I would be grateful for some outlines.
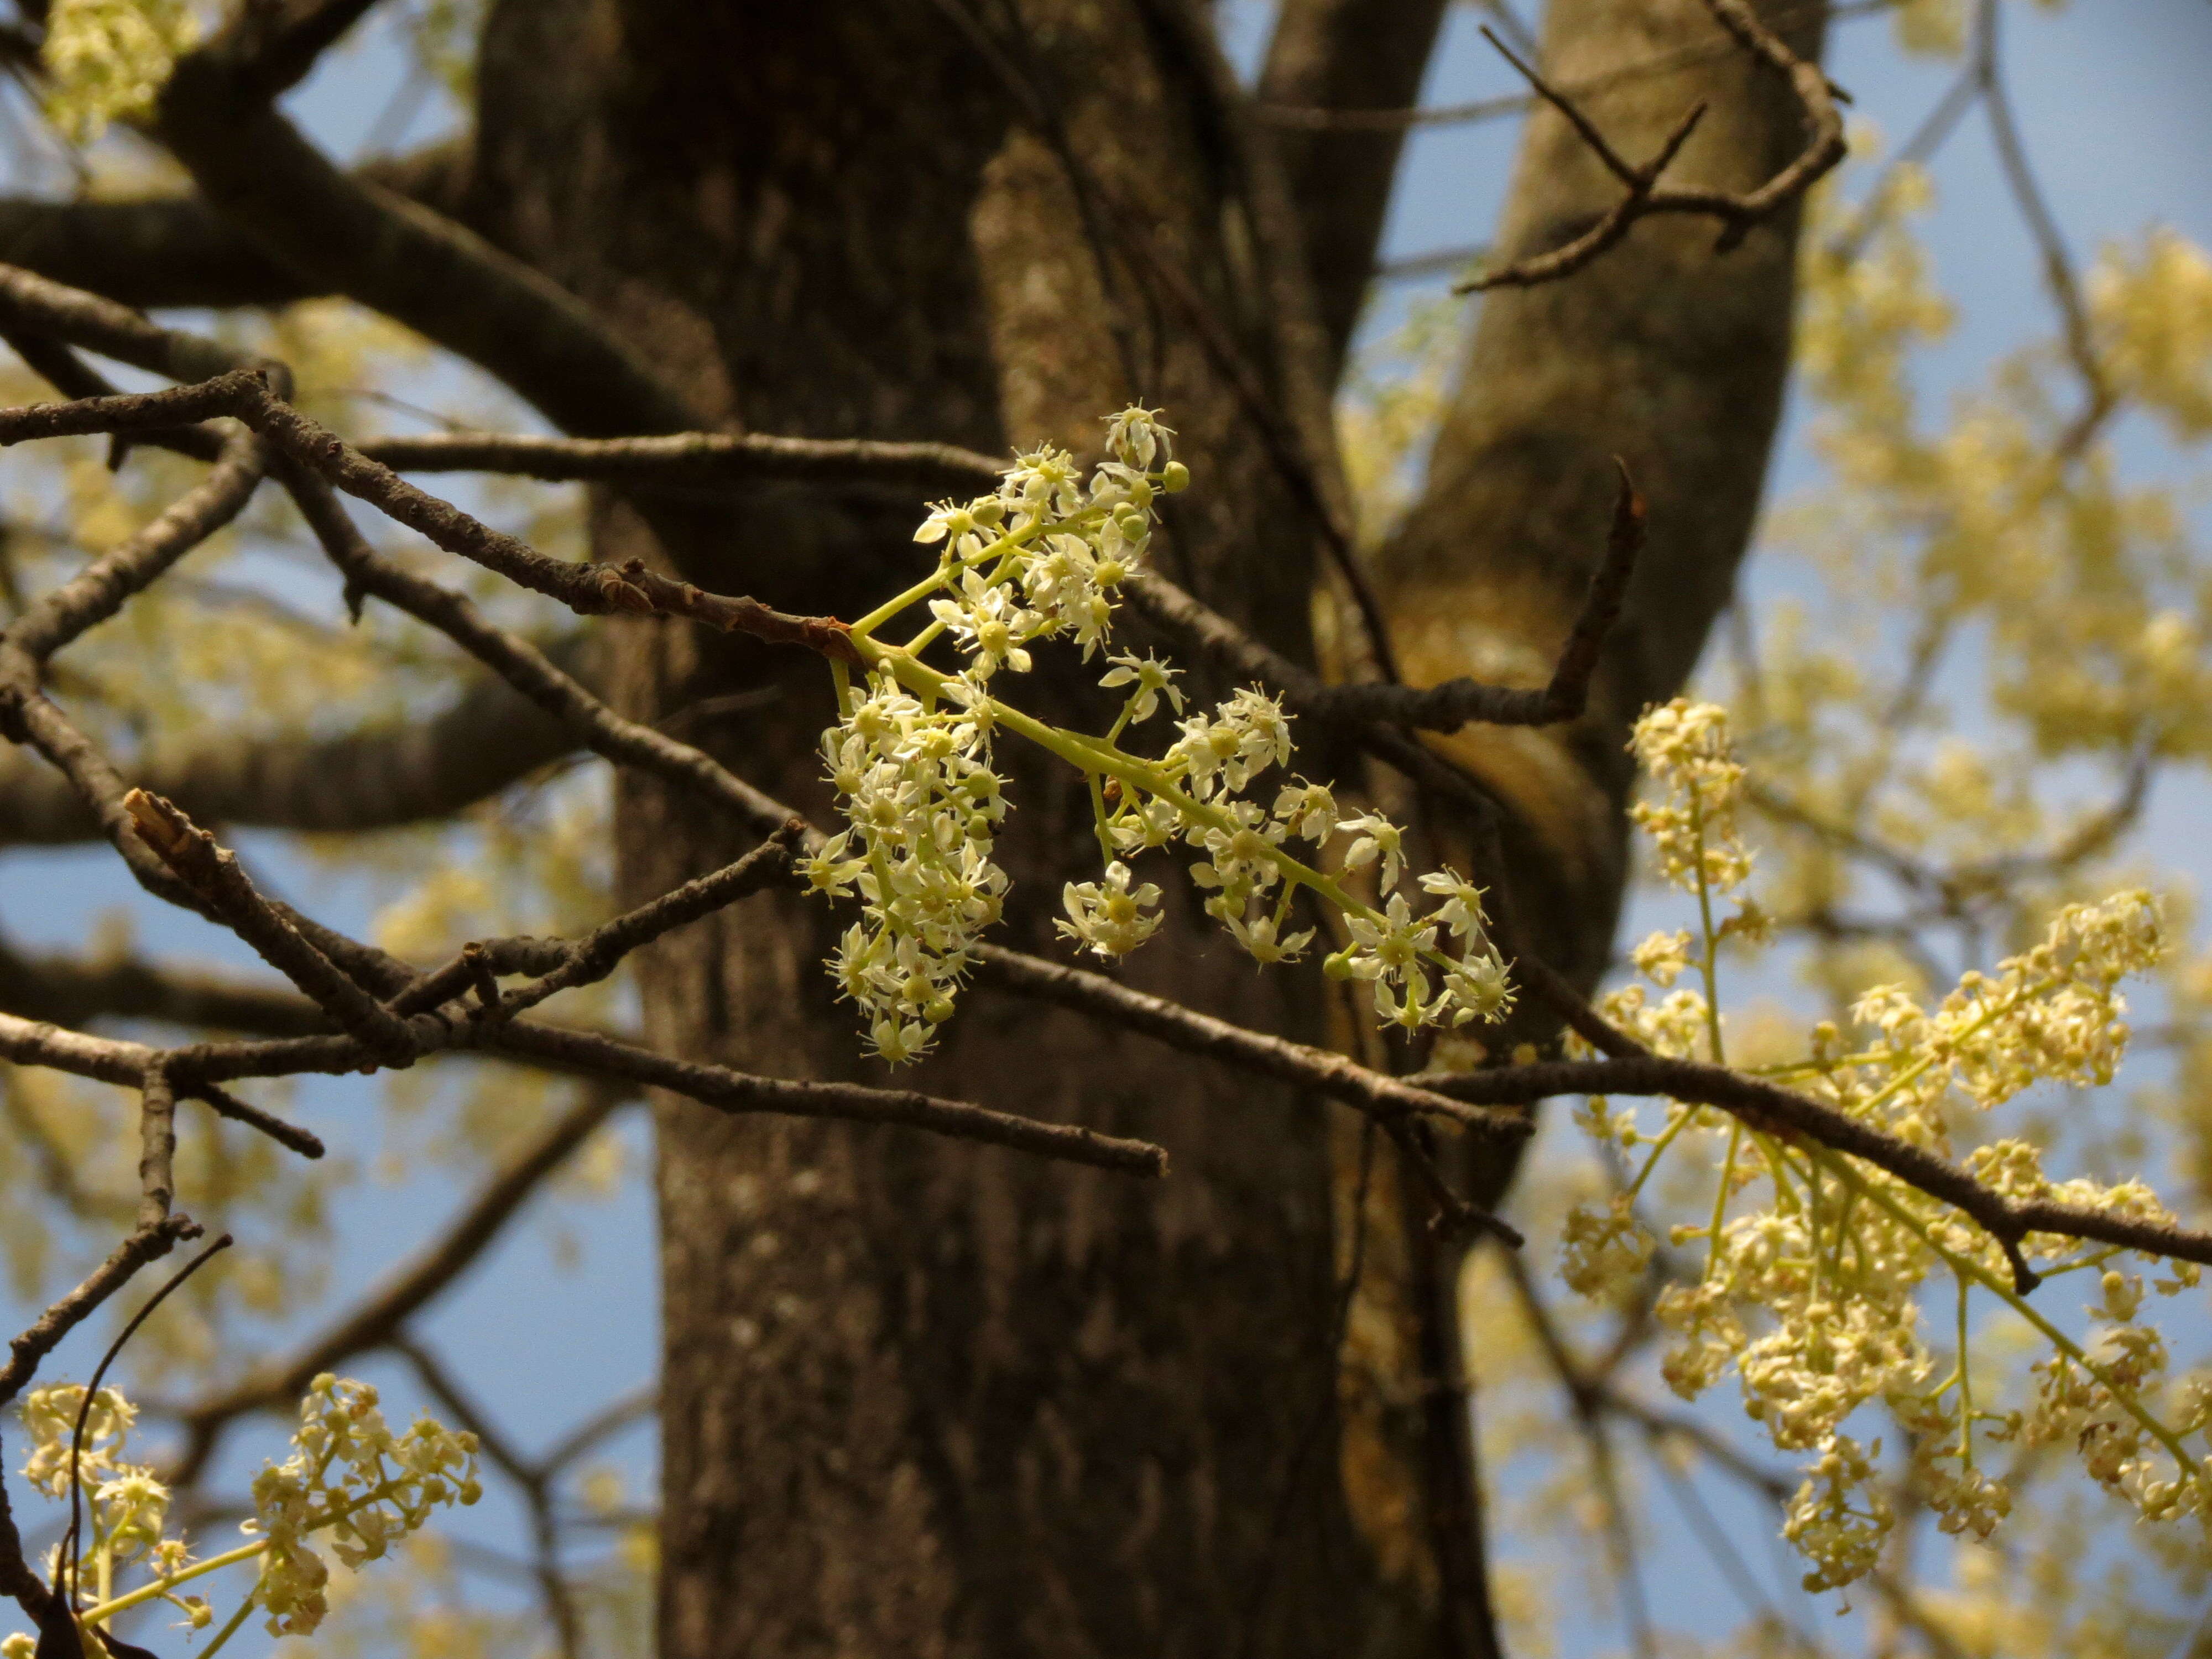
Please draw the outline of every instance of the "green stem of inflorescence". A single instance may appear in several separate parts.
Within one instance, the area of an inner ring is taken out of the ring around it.
[[[985,698],[992,720],[1085,773],[1101,779],[1109,777],[1170,803],[1186,819],[1232,836],[1243,827],[1231,814],[1187,793],[1168,770],[1107,742],[1041,721],[993,696]],[[1263,854],[1285,882],[1309,887],[1347,915],[1388,927],[1384,914],[1349,891],[1339,881],[1271,844]],[[870,667],[885,667],[910,691],[943,694],[956,680],[899,648],[886,647],[860,635],[856,624],[854,642]],[[1431,946],[1420,952],[1424,958],[1446,970],[1456,969],[1461,963],[1443,951]]]
[[[270,1540],[263,1538],[198,1563],[111,1600],[105,1600],[82,1612],[78,1619],[85,1624],[99,1623],[148,1601],[162,1598],[178,1586],[264,1554],[270,1547]],[[388,1480],[349,1503],[311,1520],[300,1529],[303,1536],[342,1522],[367,1507],[391,1498],[398,1488],[398,1481]]]
[[[1974,1467],[1972,1437],[1974,1418],[1972,1393],[1969,1334],[1969,1282],[1964,1276],[1954,1273],[1957,1288],[1956,1338],[1958,1346],[1957,1375],[1960,1393],[1960,1456],[1964,1468],[1970,1470]]]

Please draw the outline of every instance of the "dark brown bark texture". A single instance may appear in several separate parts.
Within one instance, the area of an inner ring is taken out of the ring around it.
[[[1447,1654],[1480,1650],[1464,1610],[1473,1522],[1436,1475],[1438,1264],[1403,1225],[1376,1244],[1382,1323],[1353,1403],[1373,1432],[1339,1431],[1335,1166],[1322,1108],[1032,1006],[972,993],[921,1086],[1166,1142],[1176,1166],[1157,1187],[890,1132],[726,1120],[676,1106],[659,1115],[666,1334],[661,1650],[672,1659],[744,1654]],[[1285,383],[1237,152],[1191,56],[1180,0],[826,0],[804,8],[678,0],[505,0],[490,20],[467,221],[593,304],[701,407],[750,430],[1095,448],[1098,416],[1134,398],[1167,407],[1199,483],[1170,519],[1166,568],[1282,649],[1304,655],[1314,535],[1248,401]],[[1653,547],[1591,717],[1567,733],[1471,733],[1452,744],[1514,807],[1516,856],[1543,944],[1587,981],[1603,959],[1620,891],[1623,720],[1680,684],[1723,601],[1750,523],[1784,371],[1790,297],[1788,226],[1715,259],[1707,229],[1654,225],[1574,284],[1488,301],[1426,501],[1383,561],[1410,673],[1420,681],[1470,670],[1540,681],[1604,537],[1605,456],[1623,451],[1653,497]],[[734,503],[602,500],[597,549],[789,608],[854,615],[917,570],[913,502],[762,488]],[[655,1045],[792,1074],[866,1073],[818,965],[836,928],[826,911],[774,900],[715,918],[647,951],[641,985]],[[720,753],[789,799],[824,807],[811,741],[830,711],[822,669],[670,624],[611,623],[624,712],[655,720],[700,697],[772,685],[772,713],[714,734]],[[1717,107],[1682,167],[1734,185],[1763,176],[1797,138],[1786,95],[1732,60],[1638,86],[1600,106],[1632,151],[1701,91]],[[1133,981],[1251,1024],[1318,1036],[1322,1000],[1295,975],[1259,975],[1188,913],[1133,967]],[[1060,882],[1093,865],[1081,787],[1006,754],[1015,776],[1009,942],[1048,950]],[[743,850],[730,829],[649,783],[624,781],[617,833],[625,902],[637,902]],[[1698,4],[1561,0],[1551,21],[1550,68],[1570,79],[1716,32]],[[1542,118],[1532,125],[1504,246],[1539,245],[1608,200],[1601,176]],[[1293,195],[1317,199],[1328,166],[1376,174],[1322,139],[1289,160]],[[1088,717],[1085,672],[1048,666],[1029,690],[1042,709]],[[1313,259],[1323,310],[1344,286],[1321,226]],[[1424,44],[1394,70],[1409,98]]]

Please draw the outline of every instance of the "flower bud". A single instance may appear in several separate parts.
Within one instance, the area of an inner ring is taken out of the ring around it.
[[[1170,461],[1163,470],[1161,477],[1162,488],[1169,494],[1179,493],[1188,487],[1190,477],[1188,467],[1181,461]]]

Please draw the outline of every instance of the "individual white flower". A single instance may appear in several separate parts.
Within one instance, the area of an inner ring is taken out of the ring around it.
[[[812,891],[835,896],[849,892],[854,878],[868,866],[865,857],[846,857],[851,837],[848,830],[828,840],[817,853],[799,861],[798,870]]]
[[[1199,838],[1208,856],[1208,862],[1192,866],[1193,881],[1202,887],[1231,889],[1241,894],[1269,891],[1282,878],[1272,855],[1285,836],[1285,825],[1267,817],[1255,802],[1232,799],[1225,808],[1232,821],[1229,827],[1208,826]]]
[[[1107,419],[1107,447],[1121,461],[1133,467],[1151,471],[1156,459],[1165,459],[1171,454],[1174,430],[1158,420],[1161,411],[1133,405]]]
[[[1279,793],[1273,810],[1273,816],[1281,822],[1287,833],[1317,844],[1327,842],[1338,827],[1339,811],[1334,797],[1328,787],[1300,779],[1285,785]]]
[[[1066,519],[1080,511],[1083,504],[1079,475],[1070,453],[1046,444],[1035,450],[1018,456],[1015,465],[1006,472],[999,496],[1009,509],[1035,520],[1050,514]]]
[[[1313,929],[1302,930],[1278,939],[1278,922],[1273,915],[1264,915],[1251,921],[1233,915],[1225,923],[1241,946],[1262,965],[1297,961],[1315,936]]]
[[[1004,505],[995,495],[978,497],[963,505],[947,501],[936,504],[912,538],[916,544],[933,544],[951,538],[956,556],[971,558],[983,550],[979,530],[995,531],[1004,520]]]
[[[1182,672],[1160,661],[1152,653],[1141,659],[1130,652],[1109,658],[1114,665],[1098,684],[1108,690],[1127,684],[1137,688],[1128,696],[1129,718],[1133,724],[1148,720],[1158,709],[1161,696],[1166,696],[1176,714],[1182,714],[1185,702],[1182,691],[1171,683]]]
[[[1181,817],[1173,803],[1158,797],[1148,797],[1140,803],[1124,806],[1109,823],[1108,832],[1116,850],[1128,855],[1147,848],[1168,846],[1182,827]]]
[[[973,655],[969,671],[980,678],[988,678],[1002,665],[1019,672],[1029,672],[1033,664],[1024,644],[1042,625],[1042,617],[1021,606],[1006,587],[988,580],[980,570],[963,571],[956,599],[932,601],[931,612]]]
[[[1347,821],[1340,827],[1358,836],[1344,855],[1344,866],[1348,870],[1360,869],[1381,859],[1380,885],[1386,893],[1396,886],[1402,872],[1402,830],[1379,813],[1372,812]]]
[[[1452,1024],[1462,1025],[1477,1018],[1492,1021],[1503,1018],[1512,1004],[1513,997],[1504,963],[1495,954],[1471,955],[1446,971],[1443,986],[1453,1008]]]
[[[1147,939],[1159,925],[1160,889],[1151,882],[1131,889],[1132,873],[1127,866],[1117,860],[1108,866],[1102,882],[1065,884],[1062,901],[1067,917],[1054,923],[1059,931],[1104,958],[1127,955]]]
[[[1447,870],[1422,875],[1419,884],[1425,891],[1445,896],[1445,902],[1431,913],[1431,920],[1446,927],[1453,937],[1464,941],[1483,935],[1487,922],[1481,903],[1485,890],[1460,878],[1455,872]]]

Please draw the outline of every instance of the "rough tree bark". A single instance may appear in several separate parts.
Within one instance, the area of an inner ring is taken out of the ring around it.
[[[1481,1650],[1469,1516],[1436,1491],[1455,1428],[1431,1396],[1450,1267],[1407,1230],[1375,1292],[1406,1337],[1369,1367],[1413,1386],[1388,1431],[1339,1445],[1330,1143],[1321,1109],[1029,1008],[972,994],[927,1086],[1165,1139],[1177,1170],[1156,1189],[901,1137],[662,1114],[659,1158],[666,1310],[662,1649],[672,1659],[756,1652],[1406,1654]],[[1284,386],[1246,180],[1175,0],[834,0],[803,9],[641,0],[507,0],[490,20],[470,221],[598,306],[701,404],[747,428],[810,434],[1094,446],[1097,416],[1135,397],[1170,409],[1200,483],[1170,524],[1170,569],[1283,649],[1304,653],[1314,532],[1249,401]],[[1545,944],[1587,981],[1601,961],[1620,891],[1623,718],[1680,683],[1721,601],[1750,522],[1784,371],[1790,228],[1716,260],[1706,229],[1665,226],[1570,286],[1489,301],[1427,501],[1383,561],[1412,675],[1541,671],[1601,538],[1603,457],[1624,450],[1653,495],[1656,535],[1626,637],[1591,718],[1569,733],[1468,735],[1454,744],[1508,799]],[[911,567],[911,503],[836,504],[785,489],[726,509],[602,500],[595,514],[601,557],[645,556],[719,589],[852,615]],[[851,1070],[849,1024],[818,973],[830,921],[795,903],[701,927],[648,952],[642,987],[656,1043],[788,1071]],[[725,756],[794,799],[823,804],[810,740],[826,716],[818,668],[643,623],[622,627],[617,681],[641,719],[745,684],[780,687],[775,717],[728,735]],[[1695,88],[1717,107],[1683,168],[1735,186],[1763,175],[1796,141],[1787,98],[1733,59],[1645,82],[1601,106],[1630,149],[1650,142]],[[1132,977],[1258,1025],[1315,1031],[1316,992],[1293,975],[1256,976],[1185,914]],[[1046,947],[1060,881],[1091,861],[1085,803],[1067,779],[1024,775],[1009,850],[1015,939]],[[1550,63],[1570,76],[1717,34],[1697,1],[1560,0],[1550,23]],[[735,851],[726,832],[648,784],[624,783],[618,836],[623,887],[640,898]],[[1538,243],[1607,198],[1557,122],[1539,118],[1525,149],[1504,244]],[[1345,328],[1336,227],[1319,220],[1314,264]],[[1330,140],[1292,157],[1294,191],[1323,189]],[[1291,9],[1314,40],[1358,21],[1342,5]],[[1040,696],[1081,708],[1081,676],[1042,674]],[[1335,86],[1285,46],[1283,85]]]

